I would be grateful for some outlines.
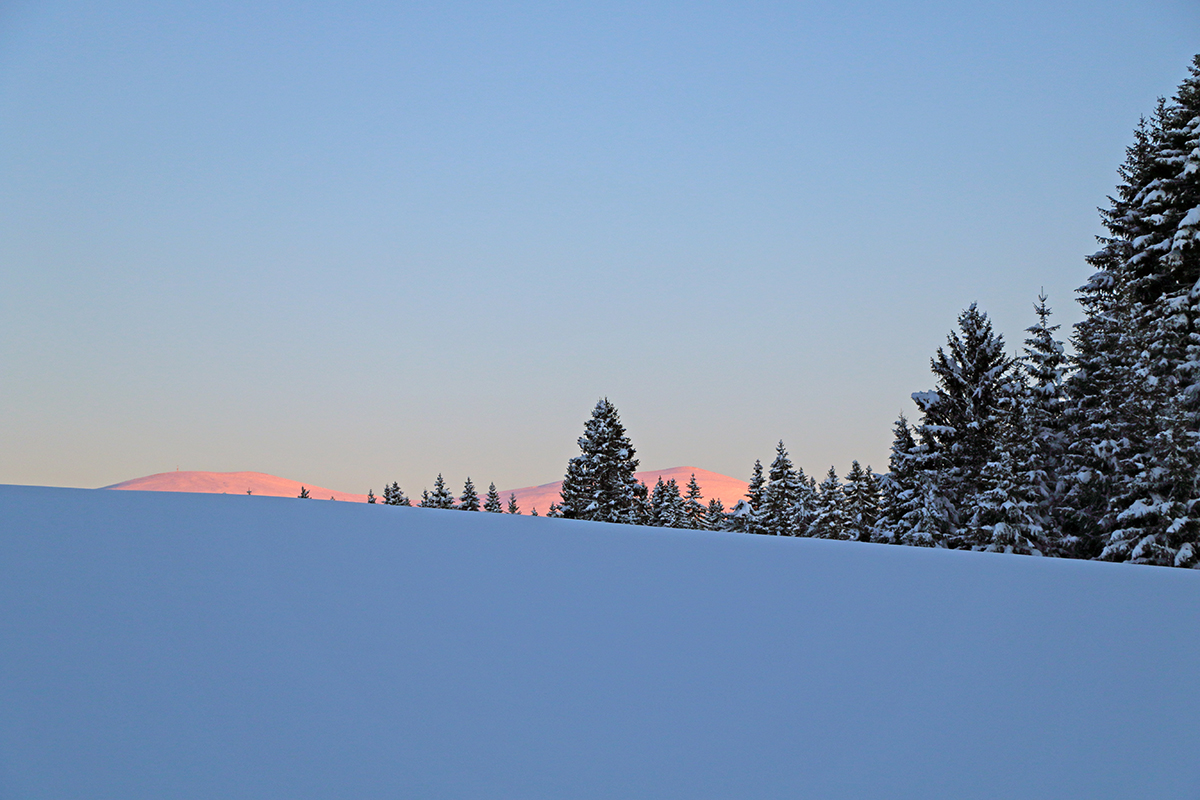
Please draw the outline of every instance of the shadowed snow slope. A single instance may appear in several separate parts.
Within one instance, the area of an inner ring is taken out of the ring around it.
[[[575,521],[246,496],[4,487],[0,496],[0,798],[702,798],[1195,798],[1193,754],[1200,750],[1200,572],[826,541],[638,528]]]

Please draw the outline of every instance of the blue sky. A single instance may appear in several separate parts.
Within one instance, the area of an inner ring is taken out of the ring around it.
[[[0,17],[0,482],[95,486],[168,469],[259,470],[355,492],[395,480],[416,493],[437,474],[512,487],[558,479],[597,396],[615,401],[647,469],[689,464],[741,477],[781,439],[810,473],[860,459],[882,470],[896,413],[915,413],[908,393],[930,387],[928,360],[964,306],[977,300],[1015,348],[1043,286],[1065,327],[1079,318],[1072,291],[1085,279],[1098,217],[1138,118],[1177,86],[1197,45],[1200,10],[1193,2],[1082,3],[515,4],[7,3]]]

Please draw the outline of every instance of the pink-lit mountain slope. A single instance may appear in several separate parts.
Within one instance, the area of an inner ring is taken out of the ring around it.
[[[367,495],[342,492],[258,472],[231,472],[175,471],[133,479],[102,488],[126,490],[203,493],[248,494],[263,496],[296,497],[305,486],[313,499],[364,502]],[[706,502],[713,497],[720,499],[728,510],[746,493],[747,483],[738,479],[694,467],[676,467],[664,470],[637,472],[636,477],[652,488],[660,477],[666,482],[674,478],[683,491],[694,473]],[[552,502],[559,502],[562,482],[500,491],[505,505],[513,494],[522,514],[528,514],[534,508],[544,515]],[[402,487],[415,502],[419,501],[421,487]],[[486,491],[486,485],[477,485],[480,496]],[[457,494],[457,487],[450,487]]]
[[[705,504],[711,498],[719,498],[726,508],[730,509],[745,495],[748,485],[746,481],[695,467],[683,466],[663,470],[638,472],[634,475],[652,490],[661,475],[663,482],[675,479],[682,492],[686,492],[686,485],[694,473],[702,492]],[[521,513],[527,514],[534,508],[544,515],[552,502],[559,503],[562,481],[507,491],[500,493],[506,504],[510,494],[515,494]]]
[[[247,494],[282,497],[298,497],[302,487],[307,489],[312,498],[326,500],[330,499],[353,502],[366,502],[366,495],[350,494],[258,472],[229,472],[173,471],[129,480],[102,488],[109,489],[201,493]]]

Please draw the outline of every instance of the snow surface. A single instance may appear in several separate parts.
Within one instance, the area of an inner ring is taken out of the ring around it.
[[[630,527],[551,519],[248,496],[81,490],[0,486],[0,797],[7,798],[1010,798],[1196,798],[1192,761],[1200,746],[1200,572],[830,541]]]

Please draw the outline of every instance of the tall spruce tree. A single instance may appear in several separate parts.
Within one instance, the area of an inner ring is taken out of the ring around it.
[[[622,523],[634,523],[638,520],[635,508],[635,488],[637,481],[634,474],[638,465],[634,449],[620,421],[616,407],[605,398],[597,402],[578,442],[581,453],[569,461],[561,492],[562,500],[559,513],[566,518]]]
[[[766,533],[787,536],[798,536],[804,533],[810,510],[807,494],[807,484],[802,473],[794,467],[782,440],[777,443],[776,456],[769,469],[768,482],[763,490],[760,514]]]
[[[483,507],[483,511],[491,513],[503,513],[503,507],[501,499],[493,481],[489,487]]]
[[[854,459],[843,488],[846,519],[845,529],[849,540],[871,541],[880,513],[879,485],[869,466],[865,471],[858,461]]]
[[[901,544],[906,533],[915,521],[920,495],[916,455],[917,445],[906,417],[902,412],[894,426],[893,441],[889,458],[889,470],[880,481],[880,515],[872,538],[878,542]]]
[[[686,488],[686,492],[684,500],[684,514],[687,527],[691,529],[702,529],[704,525],[705,509],[702,492],[693,472]]]
[[[826,477],[818,487],[814,513],[809,528],[809,535],[820,538],[837,539],[849,539],[851,535],[844,491],[835,468],[831,466]]]
[[[510,493],[510,497],[507,506],[507,513],[515,515],[520,514],[520,508],[516,501],[515,493]]]
[[[1064,461],[1068,440],[1066,428],[1064,378],[1066,363],[1063,345],[1054,335],[1059,326],[1050,324],[1051,309],[1046,304],[1047,297],[1044,292],[1039,295],[1035,310],[1039,321],[1026,330],[1031,335],[1026,339],[1022,364],[1026,377],[1026,393],[1023,401],[1022,417],[1027,428],[1018,434],[1028,440],[1025,464],[1014,464],[1013,469],[1027,471],[1024,480],[1030,495],[1025,499],[1035,504],[1031,510],[1041,529],[1045,547],[1054,553],[1073,548],[1075,541],[1065,542],[1060,534],[1062,518],[1058,510],[1065,492]]]
[[[1200,291],[1200,63],[1198,56],[1173,100],[1160,102],[1152,118],[1140,125],[1120,171],[1121,183],[1102,217],[1109,236],[1101,238],[1101,250],[1088,260],[1097,270],[1079,293],[1087,316],[1076,328],[1077,372],[1068,383],[1072,446],[1068,454],[1069,506],[1082,551],[1107,559],[1176,566],[1200,565]]]
[[[1019,390],[1013,359],[1005,354],[1002,336],[993,332],[989,318],[973,304],[959,315],[959,330],[950,332],[946,348],[939,348],[930,365],[938,380],[934,390],[912,394],[923,416],[919,430],[920,446],[914,453],[922,489],[922,509],[915,526],[909,529],[924,543],[945,546],[962,546],[975,495],[980,491],[983,468],[992,460]]]

